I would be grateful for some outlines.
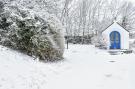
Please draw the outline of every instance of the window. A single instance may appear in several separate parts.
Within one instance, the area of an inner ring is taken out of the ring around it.
[[[111,37],[111,41],[114,41],[115,39],[115,33],[114,32],[110,34],[112,35],[109,37]]]
[[[116,31],[115,38],[116,43],[119,43],[119,35]]]

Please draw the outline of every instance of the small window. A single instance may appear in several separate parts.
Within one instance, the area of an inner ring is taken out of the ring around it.
[[[115,38],[116,36],[116,41],[120,40],[119,39],[119,34],[117,32],[116,34]]]
[[[112,35],[110,36],[111,38],[110,37],[111,41],[114,41],[115,40],[115,36],[114,32],[110,34]]]

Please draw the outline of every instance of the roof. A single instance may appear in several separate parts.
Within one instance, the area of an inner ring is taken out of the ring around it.
[[[129,31],[117,22],[113,22],[113,23],[109,25],[109,26],[102,31],[103,32],[110,27],[115,23],[117,23],[117,24],[128,32],[129,32]]]

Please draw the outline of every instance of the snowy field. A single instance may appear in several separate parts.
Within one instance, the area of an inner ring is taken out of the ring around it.
[[[64,61],[57,63],[42,63],[37,61],[33,61],[31,57],[25,55],[15,51],[8,49],[4,47],[0,46],[0,89],[135,89],[135,85],[134,87],[135,81],[135,54],[128,54],[114,55],[110,55],[105,51],[94,48],[94,46],[88,45],[69,45],[69,50],[65,49],[65,55],[64,53],[65,61]]]

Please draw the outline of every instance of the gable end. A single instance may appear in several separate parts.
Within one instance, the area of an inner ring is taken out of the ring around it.
[[[107,29],[113,25],[115,23],[116,23],[121,27],[128,32],[130,32],[122,26],[117,22],[114,22],[107,27],[107,28],[100,32],[102,32],[102,33]]]

